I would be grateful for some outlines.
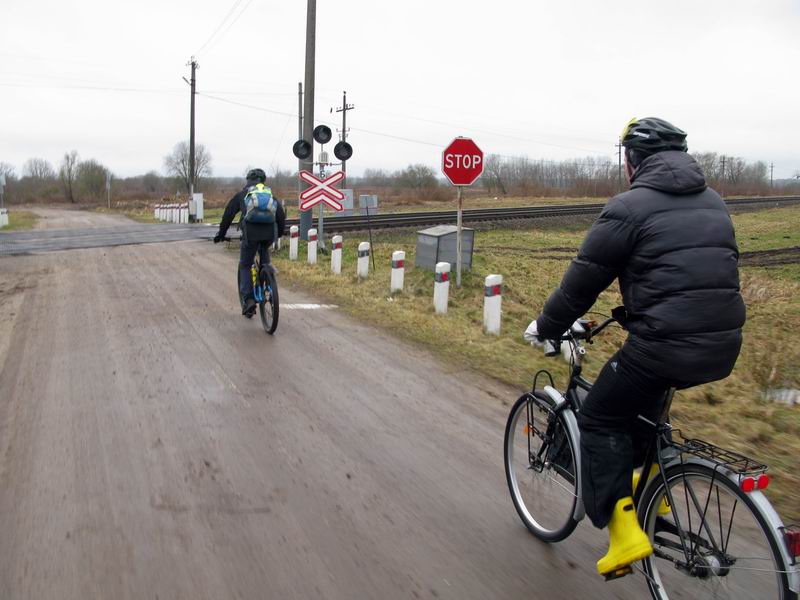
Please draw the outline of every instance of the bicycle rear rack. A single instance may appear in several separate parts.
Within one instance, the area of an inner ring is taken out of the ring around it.
[[[690,454],[714,463],[719,468],[723,468],[741,476],[751,476],[767,472],[768,466],[733,450],[728,450],[696,438],[685,438],[679,430],[672,430],[673,436],[680,436],[681,441],[671,440],[670,445],[682,453]]]

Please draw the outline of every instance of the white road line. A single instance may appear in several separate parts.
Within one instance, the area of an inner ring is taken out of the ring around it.
[[[297,304],[281,304],[279,309],[286,310],[307,310],[330,309],[337,308],[337,305],[324,304],[302,303]]]

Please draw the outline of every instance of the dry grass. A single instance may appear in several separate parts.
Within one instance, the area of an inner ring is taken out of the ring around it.
[[[551,370],[560,386],[566,382],[567,368],[564,362],[546,359],[522,340],[521,334],[559,280],[585,233],[585,225],[574,223],[567,228],[536,222],[534,227],[476,232],[473,271],[465,273],[460,291],[452,283],[448,316],[434,315],[432,303],[433,276],[429,271],[413,268],[415,238],[414,234],[377,233],[373,250],[377,268],[366,281],[355,278],[356,244],[367,237],[345,239],[342,277],[331,275],[327,257],[321,256],[317,266],[287,260],[286,248],[276,256],[283,285],[298,285],[343,308],[357,318],[392,331],[400,337],[438,353],[441,357],[522,389],[530,386],[532,374],[541,367]],[[764,390],[773,387],[800,387],[800,349],[793,334],[800,328],[800,269],[793,266],[774,269],[742,268],[742,289],[748,308],[744,347],[733,374],[728,379],[685,391],[677,395],[673,412],[675,424],[688,434],[748,453],[770,464],[774,479],[769,494],[785,518],[800,519],[800,506],[793,491],[800,486],[800,410],[764,401]],[[748,249],[763,249],[795,235],[800,208],[785,208],[733,216],[741,246]],[[492,272],[504,274],[503,329],[500,337],[482,334],[483,278]],[[591,347],[585,366],[591,378],[624,340],[623,331],[611,331]],[[400,249],[407,251],[405,292],[392,296],[389,292],[391,252]],[[606,314],[622,300],[615,287],[603,293],[592,310]],[[305,246],[301,242],[300,257],[305,257]]]
[[[4,232],[16,231],[32,229],[35,225],[39,218],[35,213],[28,211],[13,209],[9,209],[8,213],[9,221],[9,225],[0,229],[0,235]]]

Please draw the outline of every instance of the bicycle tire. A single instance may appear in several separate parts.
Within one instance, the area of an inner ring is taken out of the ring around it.
[[[260,282],[263,287],[264,300],[259,303],[259,309],[262,325],[266,333],[272,335],[277,329],[279,314],[279,299],[277,283],[273,273],[268,268],[261,268]],[[269,297],[267,300],[267,293]]]
[[[577,464],[575,444],[562,414],[553,412],[553,402],[547,397],[528,393],[519,398],[512,408],[506,426],[504,442],[504,461],[508,486],[517,513],[529,531],[540,540],[547,542],[561,541],[570,535],[578,523],[574,518],[577,504]],[[541,441],[534,458],[531,442],[534,446]]]
[[[782,542],[752,498],[727,477],[704,465],[691,463],[669,467],[666,476],[674,502],[668,514],[659,516],[658,510],[666,490],[663,476],[657,475],[646,487],[639,505],[639,518],[656,551],[643,561],[648,587],[655,600],[668,600],[670,596],[684,598],[746,598],[796,600],[797,594],[790,591],[786,565],[779,546]],[[686,542],[681,546],[677,525],[678,521]],[[734,538],[734,526],[738,535]]]

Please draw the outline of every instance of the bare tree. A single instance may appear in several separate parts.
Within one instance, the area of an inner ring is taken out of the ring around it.
[[[71,203],[75,203],[74,187],[79,159],[77,151],[73,150],[69,152],[66,152],[62,160],[59,170],[59,177],[64,191],[65,197]]]
[[[410,165],[395,174],[395,180],[398,187],[417,190],[436,187],[438,183],[434,169],[427,165],[421,164]]]
[[[0,162],[0,175],[5,176],[6,180],[10,180],[15,178],[14,170],[15,170],[14,166],[9,163],[4,162]]]
[[[78,165],[75,176],[75,181],[80,192],[94,199],[99,199],[103,197],[105,190],[106,179],[110,172],[107,168],[93,158],[85,161],[81,161]]]
[[[189,144],[184,141],[175,145],[171,154],[167,155],[164,159],[164,167],[168,174],[176,178],[185,186],[188,194],[190,187],[189,164]],[[212,159],[210,154],[202,144],[195,145],[195,158],[194,181],[196,185],[201,178],[210,176],[212,173],[212,169],[211,165]]]
[[[162,188],[162,183],[161,178],[157,172],[152,170],[145,174],[142,178],[142,183],[146,192],[150,193],[154,193]]]
[[[23,169],[23,175],[39,182],[54,179],[55,177],[55,172],[51,164],[47,160],[40,158],[32,158],[25,162]]]
[[[501,158],[495,154],[491,154],[486,157],[485,166],[483,177],[486,187],[488,191],[499,190],[502,195],[506,195],[507,191],[503,181],[503,162]]]

